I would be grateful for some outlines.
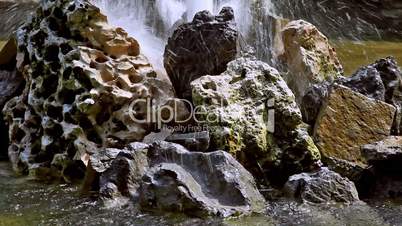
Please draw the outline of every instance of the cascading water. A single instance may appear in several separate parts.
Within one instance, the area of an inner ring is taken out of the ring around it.
[[[163,70],[163,55],[164,49],[167,39],[175,27],[178,22],[191,21],[197,11],[208,10],[215,14],[219,13],[222,7],[229,6],[234,9],[238,28],[244,39],[253,42],[252,45],[263,46],[263,53],[259,55],[266,59],[269,54],[265,53],[270,50],[270,45],[269,41],[270,30],[262,18],[268,15],[273,15],[274,10],[271,1],[249,0],[156,0],[120,0],[116,1],[106,0],[94,0],[94,2],[108,17],[110,23],[123,28],[132,36],[138,40],[141,46],[142,51],[157,69]]]

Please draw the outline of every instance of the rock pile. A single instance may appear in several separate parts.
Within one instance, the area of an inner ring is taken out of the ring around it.
[[[26,85],[22,95],[14,98],[7,103],[4,109],[4,114],[10,128],[10,139],[9,156],[15,170],[23,175],[28,173],[39,178],[48,178],[61,177],[66,181],[82,176],[88,153],[95,152],[101,147],[121,147],[133,141],[141,141],[152,128],[152,124],[135,121],[130,116],[130,111],[138,118],[144,119],[147,112],[146,104],[129,106],[134,100],[152,98],[157,105],[169,104],[174,95],[172,87],[158,78],[148,61],[141,53],[137,41],[129,37],[123,29],[109,26],[106,17],[94,6],[87,1],[80,0],[76,1],[44,1],[30,21],[20,28],[17,34],[19,53],[23,58],[16,67],[26,80]]]
[[[113,149],[105,149],[90,157],[85,189],[89,190],[94,187],[99,187],[101,197],[107,201],[124,197],[137,201],[144,210],[183,212],[190,215],[199,217],[210,215],[225,217],[261,212],[263,211],[265,203],[263,196],[259,193],[252,175],[246,170],[228,153],[221,151],[208,153],[190,152],[182,146],[166,142],[157,142],[149,145],[142,143],[133,143],[123,150]]]

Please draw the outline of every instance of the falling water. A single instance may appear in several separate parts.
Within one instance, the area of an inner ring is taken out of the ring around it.
[[[124,28],[128,33],[139,41],[141,47],[141,51],[147,56],[155,67],[161,70],[163,69],[163,55],[164,49],[167,39],[173,31],[177,24],[184,21],[191,21],[196,12],[204,10],[208,10],[216,14],[225,6],[231,6],[234,10],[238,28],[245,40],[252,38],[257,40],[253,44],[259,44],[270,45],[266,42],[267,38],[266,35],[256,35],[256,31],[265,30],[265,34],[270,30],[263,22],[258,19],[263,14],[273,14],[273,9],[271,1],[248,0],[148,0],[120,0],[116,1],[106,0],[93,0],[96,5],[107,15],[110,23],[116,26]],[[256,13],[257,8],[260,12]]]

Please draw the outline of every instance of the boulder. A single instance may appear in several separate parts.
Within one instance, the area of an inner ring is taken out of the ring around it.
[[[14,97],[20,95],[24,86],[24,79],[21,73],[17,72],[16,67],[16,58],[17,48],[15,43],[15,39],[9,39],[5,44],[0,50],[0,110],[4,108],[5,103]],[[0,111],[0,148],[0,159],[7,159],[7,148],[9,144],[8,133],[8,127],[3,119],[3,115]]]
[[[209,132],[207,131],[202,131],[204,132],[199,132],[180,134],[173,134],[167,137],[166,141],[179,144],[185,147],[190,150],[194,151],[203,152],[207,151],[210,145],[210,139]]]
[[[122,29],[108,25],[107,19],[98,8],[85,0],[68,0],[64,1],[43,1],[33,17],[17,31],[18,55],[22,57],[17,64],[18,71],[27,79],[23,93],[7,102],[3,112],[10,129],[9,135],[11,144],[8,150],[13,167],[18,173],[27,174],[37,168],[42,172],[52,168],[52,176],[67,178],[83,174],[74,171],[72,167],[56,165],[60,161],[54,161],[56,154],[63,154],[63,164],[83,165],[75,170],[84,172],[88,154],[95,152],[100,148],[120,148],[132,142],[140,141],[153,130],[155,122],[147,121],[148,106],[143,102],[148,98],[154,100],[152,107],[167,105],[174,97],[173,87],[159,78],[145,56],[141,55],[138,42],[132,38]]]
[[[210,148],[224,150],[232,154],[258,178],[265,178],[264,174],[270,174],[269,178],[279,183],[284,183],[289,175],[301,172],[315,167],[320,158],[319,152],[303,124],[300,111],[297,105],[293,94],[276,69],[263,62],[259,61],[252,57],[241,57],[229,63],[226,71],[218,76],[204,76],[192,82],[193,96],[193,101],[200,114],[197,119],[202,126],[209,128],[211,139]]]
[[[184,213],[193,216],[201,217],[210,215],[223,217],[262,212],[265,206],[265,200],[258,190],[251,174],[227,152],[219,151],[208,153],[190,152],[181,145],[161,141],[152,144],[134,143],[122,150],[110,149],[91,156],[90,161],[90,167],[87,172],[86,188],[99,189],[101,198],[109,202],[115,200],[122,200],[121,197],[125,197],[139,204],[143,209],[155,211],[164,211]]]
[[[360,68],[356,73],[349,77],[340,77],[332,83],[328,82],[317,84],[309,88],[302,100],[301,108],[303,117],[307,123],[313,126],[323,102],[328,96],[328,92],[333,84],[340,84],[345,86],[370,98],[386,102],[396,107],[397,111],[393,126],[392,133],[396,135],[400,134],[401,121],[402,113],[401,115],[402,103],[401,97],[402,85],[402,79],[400,70],[396,62],[391,56],[387,58],[381,59],[370,65]]]
[[[278,58],[283,62],[285,70],[284,77],[290,88],[295,94],[297,102],[300,104],[303,97],[307,89],[313,85],[326,81],[331,81],[343,74],[343,69],[337,57],[335,50],[330,44],[328,40],[314,25],[302,20],[290,21],[282,31],[283,52]]]
[[[366,189],[367,198],[401,198],[402,196],[402,137],[391,136],[380,141],[362,146],[362,153],[366,158],[370,167],[371,179],[370,183],[367,184]]]
[[[390,135],[395,112],[395,107],[381,101],[369,98],[344,86],[338,85],[334,85],[319,114],[314,130],[314,137],[323,157],[328,158],[335,158],[348,161],[362,165],[366,165],[366,161],[360,151],[360,146],[381,140]]]
[[[347,179],[332,171],[327,168],[321,168],[319,171],[311,173],[304,173],[296,175],[291,176],[285,185],[284,188],[285,193],[289,196],[300,200],[305,203],[321,203],[325,204],[329,202],[345,203],[350,204],[356,201],[359,201],[359,196],[354,183]]]
[[[191,93],[190,82],[202,76],[210,74],[216,75],[221,73],[226,70],[227,63],[235,59],[237,52],[237,42],[238,34],[235,23],[233,10],[229,7],[224,7],[217,17],[212,15],[207,11],[203,11],[196,14],[192,22],[181,25],[177,28],[169,39],[164,54],[164,65],[169,77],[173,84],[177,95],[181,98],[191,100]]]

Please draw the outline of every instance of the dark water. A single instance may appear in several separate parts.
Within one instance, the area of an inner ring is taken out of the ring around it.
[[[274,225],[324,225],[328,226],[337,225],[363,226],[370,225],[402,225],[402,203],[383,201],[372,202],[368,205],[364,203],[358,203],[348,207],[340,205],[316,206],[301,205],[293,202],[283,201],[274,202],[268,205],[265,215],[225,220],[213,219],[198,219],[185,217],[184,215],[141,213],[135,205],[131,204],[121,208],[106,208],[99,202],[94,199],[79,197],[78,186],[64,185],[52,185],[35,182],[25,178],[21,178],[14,176],[8,163],[0,161],[0,226],[22,225],[26,226],[35,225],[148,225],[181,225],[185,226],[200,225],[226,225],[230,226],[251,225],[259,226]]]

